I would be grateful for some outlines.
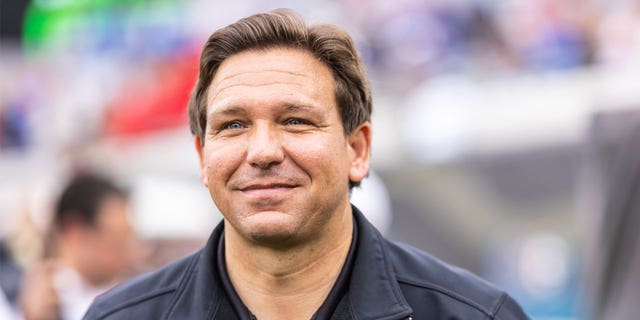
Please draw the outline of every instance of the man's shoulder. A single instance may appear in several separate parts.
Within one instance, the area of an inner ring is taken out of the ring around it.
[[[171,263],[155,271],[138,276],[128,281],[113,288],[96,298],[87,312],[84,319],[113,319],[128,318],[133,313],[139,312],[144,314],[164,312],[168,308],[174,294],[178,289],[183,278],[195,271],[195,267],[201,251],[193,254]],[[117,314],[125,314],[129,316],[121,317]]]
[[[458,309],[467,309],[471,312],[478,312],[487,316],[492,319],[500,313],[522,312],[516,302],[503,291],[498,289],[488,282],[465,270],[448,264],[418,249],[408,245],[388,240],[389,254],[397,279],[404,291],[410,291],[422,297],[431,297],[450,307]],[[414,299],[417,297],[410,295],[406,299]],[[502,310],[504,309],[516,309],[514,310]]]

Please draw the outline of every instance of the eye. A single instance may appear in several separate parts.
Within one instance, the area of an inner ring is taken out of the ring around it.
[[[284,122],[288,125],[305,125],[309,124],[309,122],[305,120],[297,118],[291,118]]]
[[[222,129],[240,129],[244,127],[239,121],[232,121],[223,125]]]

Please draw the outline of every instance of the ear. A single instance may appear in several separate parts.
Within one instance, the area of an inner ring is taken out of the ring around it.
[[[194,135],[194,144],[198,155],[200,167],[200,179],[203,185],[208,188],[208,178],[206,173],[206,169],[204,163],[204,154],[203,147],[204,149],[203,143],[201,139],[197,134],[195,137]]]
[[[371,126],[369,122],[365,122],[348,135],[347,140],[349,150],[351,165],[349,175],[350,181],[359,182],[367,176],[369,172],[371,144]]]

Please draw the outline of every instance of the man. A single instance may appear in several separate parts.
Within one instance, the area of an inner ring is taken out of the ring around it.
[[[468,273],[448,266],[415,249],[385,240],[349,202],[350,190],[368,175],[371,143],[371,98],[363,65],[350,38],[343,30],[331,25],[307,26],[301,18],[286,9],[248,17],[215,32],[204,45],[200,65],[200,74],[189,105],[191,127],[200,161],[201,179],[225,219],[213,232],[205,248],[193,255],[111,291],[95,301],[84,319],[526,319],[519,306],[508,296]]]
[[[94,298],[107,289],[121,276],[136,264],[138,251],[134,245],[135,235],[129,220],[129,203],[127,193],[113,182],[103,177],[89,174],[82,174],[72,179],[62,193],[57,203],[53,220],[51,251],[42,262],[27,274],[26,282],[21,295],[23,313],[26,319],[81,319]]]

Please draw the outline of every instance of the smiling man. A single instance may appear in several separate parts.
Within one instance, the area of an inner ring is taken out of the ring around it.
[[[528,319],[517,304],[507,295],[469,273],[447,265],[416,249],[384,239],[349,201],[350,191],[368,175],[371,143],[371,97],[363,64],[349,36],[339,27],[328,25],[308,26],[300,17],[287,9],[272,12],[250,16],[217,31],[208,40],[201,55],[199,79],[194,89],[189,108],[194,143],[200,160],[201,180],[224,217],[202,250],[153,273],[143,276],[113,290],[95,301],[85,319],[460,319]]]

